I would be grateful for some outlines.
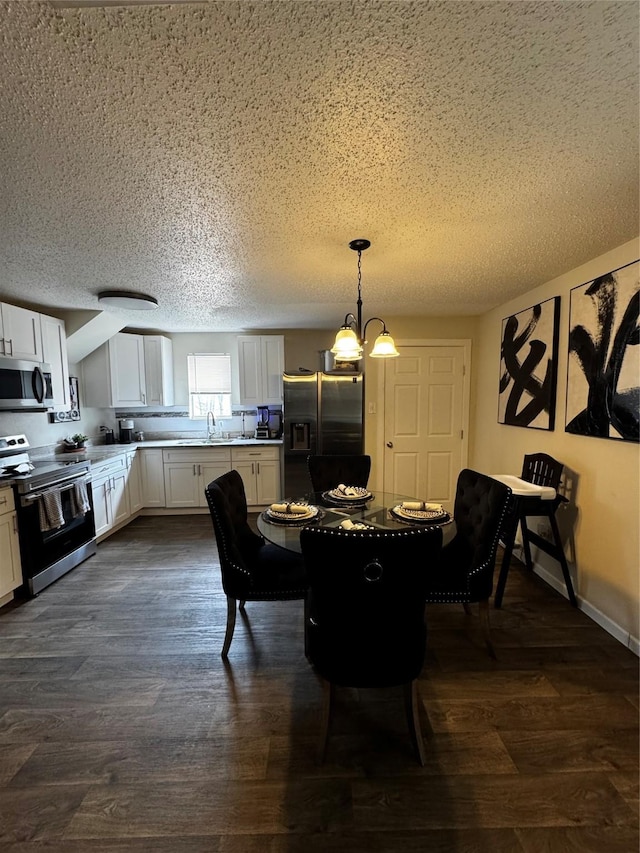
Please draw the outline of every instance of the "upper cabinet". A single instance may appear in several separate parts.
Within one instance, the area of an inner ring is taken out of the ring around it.
[[[171,339],[161,336],[143,336],[147,405],[170,406],[174,404],[173,355]]]
[[[143,406],[147,405],[146,396],[146,384],[143,339],[141,335],[125,334],[117,334],[107,342],[109,358],[110,374],[110,388],[111,406]]]
[[[284,337],[276,335],[270,336],[238,336],[240,404],[254,406],[282,403],[282,376],[284,368]]]
[[[86,404],[95,407],[125,407],[155,405],[173,405],[173,370],[171,340],[160,336],[147,336],[123,333],[118,333],[82,361]]]
[[[33,311],[4,303],[0,303],[0,355],[37,362],[43,362],[41,323],[41,315]]]
[[[53,397],[53,408],[58,412],[69,411],[71,407],[67,350],[65,327],[64,321],[45,315],[41,315],[43,361],[49,364],[51,368],[51,374]]]

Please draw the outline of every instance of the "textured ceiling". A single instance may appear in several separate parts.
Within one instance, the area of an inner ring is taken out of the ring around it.
[[[478,314],[638,235],[638,4],[634,2],[505,2],[283,1],[267,0],[65,9],[19,0],[0,3],[0,299],[95,311],[99,290],[121,288],[153,294],[161,305],[155,313],[125,312],[126,325],[174,331],[333,327],[355,305],[357,256],[347,248],[351,238],[367,237],[373,245],[362,257],[364,316]]]

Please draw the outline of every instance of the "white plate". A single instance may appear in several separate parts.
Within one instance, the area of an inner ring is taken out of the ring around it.
[[[443,510],[439,511],[429,510],[414,510],[403,508],[400,504],[391,509],[392,514],[404,520],[427,522],[435,522],[444,521],[449,519],[449,513]]]
[[[265,511],[267,518],[280,522],[300,522],[307,521],[316,517],[318,513],[318,508],[310,504],[306,513],[290,513],[274,511],[270,507]]]
[[[324,494],[335,500],[343,501],[348,503],[352,503],[355,501],[361,501],[370,499],[372,495],[366,488],[351,486],[349,488],[357,492],[354,494],[347,495],[333,488]]]

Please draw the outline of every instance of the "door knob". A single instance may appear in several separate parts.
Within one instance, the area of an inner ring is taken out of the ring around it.
[[[390,442],[390,441],[386,443],[386,446],[389,448],[393,448],[393,442]]]

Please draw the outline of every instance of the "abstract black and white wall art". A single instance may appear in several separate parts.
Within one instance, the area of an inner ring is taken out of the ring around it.
[[[636,261],[575,288],[571,290],[569,346],[567,381],[566,432],[581,435],[607,438],[636,442],[640,441],[640,286],[639,281],[640,261]]]
[[[502,337],[500,366],[498,423],[547,430],[553,430],[555,425],[560,297],[554,297],[504,319],[502,325]]]

